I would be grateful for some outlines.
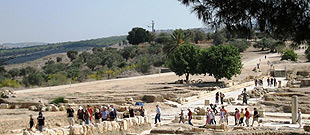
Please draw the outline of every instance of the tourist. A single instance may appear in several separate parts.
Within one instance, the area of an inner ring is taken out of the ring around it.
[[[260,79],[260,85],[263,86],[263,79]]]
[[[117,110],[113,105],[109,106],[111,107],[112,110],[113,108],[114,115],[116,119],[117,117]]]
[[[111,107],[109,115],[109,119],[110,121],[114,121],[116,117],[116,115],[113,108]]]
[[[135,117],[135,114],[134,109],[129,107],[129,111],[130,117]]]
[[[272,77],[270,80],[270,86],[273,86],[274,79]]]
[[[80,106],[78,111],[77,114],[78,120],[78,124],[83,125],[84,118],[84,114],[82,106]]]
[[[268,76],[267,81],[267,86],[270,86],[270,78]]]
[[[209,114],[210,116],[209,111],[210,113],[210,108],[208,106],[207,108],[206,111],[207,109],[206,118],[206,124],[209,124],[210,123],[210,119]]]
[[[90,122],[90,117],[91,117],[89,112],[88,111],[87,107],[84,112],[84,118],[83,116],[85,123],[85,125],[88,125]]]
[[[215,96],[215,103],[218,104],[219,102],[219,92],[217,92]]]
[[[180,116],[179,119],[180,117],[179,123],[183,122],[184,124],[185,122],[184,113],[182,109],[181,112],[179,115]]]
[[[241,118],[240,114],[241,116],[239,109],[237,109],[235,117],[236,118],[235,122],[236,120],[236,125],[239,126],[240,120],[240,116]]]
[[[140,109],[139,112],[140,110],[140,114],[143,118],[145,115],[145,110],[142,105]]]
[[[212,105],[214,104],[210,104],[210,106],[214,113],[217,114],[218,112],[216,109],[217,105],[216,104]]]
[[[193,126],[192,121],[191,123],[192,117],[192,113],[190,109],[188,109],[188,123]]]
[[[29,123],[30,125],[30,130],[32,130],[34,124],[34,120],[32,116],[32,114],[29,115],[30,119]]]
[[[42,113],[40,110],[39,115],[37,118],[38,122],[39,130],[42,134],[43,130],[45,123],[45,118]]]
[[[226,115],[224,111],[222,110],[224,109],[220,109],[220,119],[219,124],[221,124],[225,123],[225,119]]]
[[[266,54],[265,56],[265,60],[267,58]]]
[[[247,126],[248,128],[249,126],[249,120],[251,116],[249,111],[246,107],[245,110],[245,119],[246,117],[245,122]]]
[[[128,111],[127,107],[123,108],[125,109],[123,114],[123,118],[129,118],[130,113],[129,115],[129,109]]]
[[[278,86],[277,85],[277,81],[275,77],[274,79],[274,87]]]
[[[260,126],[259,119],[258,121],[259,115],[257,109],[258,108],[254,108],[254,113],[253,117],[252,126],[253,127],[255,121],[257,121],[258,125],[259,126]]]
[[[235,109],[234,117],[235,121],[235,125],[237,125],[237,117],[238,109],[236,107]]]
[[[89,106],[91,105],[87,105],[87,110],[89,114],[89,121],[91,122],[92,121],[93,111],[93,109]]]
[[[216,124],[215,119],[215,115],[213,111],[213,110],[210,109],[209,114],[209,120],[210,118],[209,124],[211,125]]]
[[[246,104],[247,106],[247,96],[248,96],[246,92],[246,88],[245,87],[242,93],[243,97],[243,103],[241,104]]]
[[[222,109],[225,113],[225,118],[224,118],[227,123],[228,126],[228,113],[226,109],[225,110],[224,106],[222,106]]]
[[[68,105],[67,113],[68,121],[69,125],[72,126],[74,125],[74,109],[70,107],[72,106],[70,105]]]
[[[221,104],[223,105],[225,95],[221,92],[220,94]]]
[[[258,80],[256,79],[253,81],[255,82],[255,86],[257,86],[258,82]]]
[[[301,109],[298,109],[298,114],[297,121],[295,121],[299,124],[299,128],[303,127],[302,126],[301,122],[302,118],[302,114]]]
[[[161,121],[160,117],[161,115],[161,110],[159,106],[160,105],[156,105],[156,113],[155,120],[155,124],[157,124],[157,119],[160,123]]]
[[[243,124],[244,118],[244,110],[245,109],[241,108],[240,117],[239,125],[242,126],[244,126],[244,122]]]
[[[100,123],[101,114],[100,110],[96,108],[95,111],[95,123]]]
[[[107,121],[108,120],[109,110],[108,112],[107,107],[104,107],[102,113],[102,121]]]

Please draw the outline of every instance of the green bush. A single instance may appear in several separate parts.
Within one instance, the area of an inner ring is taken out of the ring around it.
[[[286,50],[282,56],[282,59],[280,60],[286,60],[297,61],[298,57],[296,53],[295,54],[294,50]]]
[[[58,97],[52,101],[51,100],[51,104],[54,104],[65,103],[65,100],[64,99],[66,98],[62,97]]]
[[[19,88],[20,86],[19,82],[16,80],[7,79],[3,81],[0,83],[0,88],[5,87]]]

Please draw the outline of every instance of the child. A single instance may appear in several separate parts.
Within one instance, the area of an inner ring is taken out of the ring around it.
[[[32,114],[30,114],[30,120],[29,125],[30,123],[30,129],[32,129],[34,124],[34,119],[32,118]]]

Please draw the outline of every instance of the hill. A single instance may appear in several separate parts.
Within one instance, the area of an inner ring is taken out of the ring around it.
[[[53,54],[58,53],[62,53],[66,52],[70,50],[78,50],[76,51],[86,50],[93,47],[104,47],[120,43],[123,44],[126,39],[126,36],[114,36],[112,37],[102,38],[87,40],[72,42],[67,42],[50,44],[37,46],[33,46],[21,48],[0,49],[0,65],[13,64],[23,63],[29,61],[35,60],[42,57]]]
[[[39,42],[23,42],[21,43],[2,43],[4,44],[0,45],[0,48],[20,48],[34,46],[45,45],[49,43]]]

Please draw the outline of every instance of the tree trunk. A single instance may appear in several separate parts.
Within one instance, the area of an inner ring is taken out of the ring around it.
[[[191,74],[187,73],[186,76],[186,82],[188,85],[189,81],[189,75]]]

